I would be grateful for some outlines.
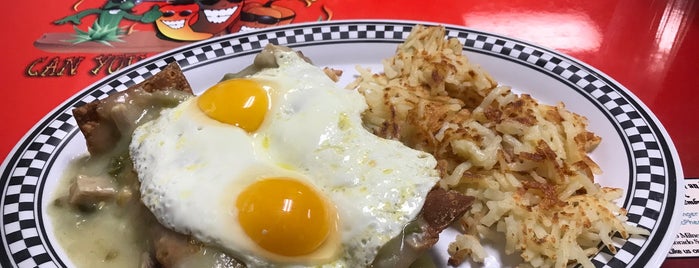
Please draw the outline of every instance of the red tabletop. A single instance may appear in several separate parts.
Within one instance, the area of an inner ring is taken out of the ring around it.
[[[389,19],[418,20],[461,25],[516,38],[566,53],[602,71],[626,87],[642,100],[660,120],[669,133],[679,153],[686,178],[699,178],[699,139],[695,133],[699,128],[699,94],[692,91],[699,87],[699,75],[697,65],[699,58],[699,3],[691,0],[648,1],[625,0],[587,1],[547,1],[537,0],[419,1],[411,0],[391,2],[371,0],[277,0],[275,6],[286,6],[296,11],[294,22],[321,20],[360,19]],[[0,121],[5,126],[0,135],[0,155],[6,156],[31,127],[54,108],[81,89],[114,71],[165,49],[187,44],[170,42],[158,49],[151,47],[111,50],[72,47],[62,48],[47,46],[42,43],[50,33],[76,33],[72,24],[57,25],[53,22],[75,13],[104,5],[108,0],[71,0],[67,1],[42,1],[40,6],[30,1],[15,1],[7,3],[0,47],[6,54],[2,63],[2,99],[5,104],[0,106]],[[125,21],[120,26],[133,33],[154,31],[154,24]],[[667,259],[665,267],[680,267],[699,264],[699,258]],[[136,5],[134,14],[144,14],[153,3],[143,3]],[[86,16],[78,27],[83,30],[92,24],[95,16]]]

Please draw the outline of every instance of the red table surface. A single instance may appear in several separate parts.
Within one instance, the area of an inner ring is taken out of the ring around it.
[[[691,0],[647,1],[628,0],[584,1],[503,0],[399,1],[393,2],[370,0],[307,0],[320,14],[322,6],[330,11],[323,19],[339,20],[344,19],[394,19],[427,21],[460,25],[521,39],[568,54],[602,71],[629,89],[645,103],[660,120],[670,135],[680,155],[685,177],[692,178],[699,177],[699,138],[695,135],[699,121],[699,94],[693,91],[699,88],[699,74],[697,66],[699,59],[699,3]],[[54,75],[31,72],[53,58],[84,57],[84,61],[96,65],[99,56],[113,55],[108,53],[57,53],[40,50],[32,44],[46,32],[74,32],[72,25],[53,25],[53,21],[82,10],[103,5],[108,0],[77,0],[73,1],[42,1],[40,6],[30,1],[6,2],[0,47],[7,55],[3,56],[0,93],[4,102],[0,107],[0,120],[3,124],[0,141],[0,155],[6,156],[31,127],[54,108],[80,90],[106,75],[103,69],[97,74],[92,74],[85,69],[73,75]],[[667,259],[664,266],[679,267],[699,264],[699,258]],[[137,59],[155,54],[155,52],[116,54]],[[312,15],[297,14],[297,21],[317,20],[311,11],[304,11]],[[302,7],[305,3],[300,0],[280,0],[277,2]],[[87,21],[79,26],[84,29],[92,23]]]

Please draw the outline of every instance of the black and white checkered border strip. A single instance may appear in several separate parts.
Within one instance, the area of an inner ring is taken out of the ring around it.
[[[260,50],[268,44],[283,45],[320,44],[328,42],[332,42],[356,40],[402,40],[408,36],[412,27],[411,25],[383,25],[361,24],[352,25],[346,24],[341,24],[337,25],[295,27],[287,29],[271,30],[258,33],[245,35],[238,38],[225,39],[214,43],[210,43],[173,56],[176,61],[182,66],[187,66],[205,63],[209,60],[217,59],[243,52],[255,52]]]
[[[3,190],[2,209],[3,231],[12,263],[21,267],[57,267],[56,261],[49,254],[39,235],[37,218],[35,214],[38,186],[45,175],[44,166],[57,153],[56,149],[70,131],[77,131],[70,110],[74,107],[96,100],[140,82],[156,73],[171,61],[176,61],[183,69],[204,66],[210,61],[233,57],[243,53],[256,53],[268,43],[293,46],[302,44],[311,45],[332,42],[373,42],[380,40],[399,44],[412,30],[413,24],[389,23],[328,23],[286,27],[236,36],[220,38],[168,54],[161,58],[141,61],[121,74],[88,90],[85,94],[45,121],[45,125],[35,130],[26,146],[16,152],[17,160],[8,164],[7,186]],[[627,97],[620,94],[598,74],[593,73],[570,60],[542,49],[506,38],[467,30],[450,28],[448,34],[459,39],[470,50],[503,56],[511,61],[529,65],[562,78],[580,91],[590,95],[615,119],[627,138],[634,160],[637,181],[628,210],[629,221],[649,230],[655,230],[658,226],[667,192],[667,179],[666,162],[661,151],[662,145],[656,140],[656,134],[648,124],[651,119],[644,118],[629,101]],[[598,266],[627,267],[648,240],[631,238],[627,241],[618,240],[619,247],[617,254],[600,253],[592,259]]]
[[[17,153],[21,155],[13,168],[8,172],[7,185],[3,192],[2,207],[2,218],[4,239],[7,249],[11,255],[14,263],[20,267],[57,267],[51,258],[41,238],[38,226],[39,222],[36,217],[36,209],[39,185],[46,171],[44,168],[55,153],[57,148],[75,127],[75,122],[71,115],[65,111],[56,115],[55,119],[46,124],[40,134],[33,136],[25,150]]]

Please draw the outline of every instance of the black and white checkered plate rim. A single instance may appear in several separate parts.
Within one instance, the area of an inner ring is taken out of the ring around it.
[[[111,93],[122,90],[151,76],[169,63],[175,61],[185,70],[201,68],[211,63],[256,53],[269,43],[295,47],[354,43],[368,46],[372,43],[401,43],[417,22],[395,21],[337,21],[299,24],[242,34],[221,37],[182,47],[138,62],[113,75],[99,81],[62,104],[38,123],[15,148],[3,163],[0,183],[2,190],[0,205],[2,212],[0,235],[3,251],[0,255],[1,267],[63,267],[66,263],[59,259],[45,230],[41,196],[48,172],[68,141],[79,132],[70,111],[74,107],[102,98]],[[606,115],[622,139],[629,159],[629,166],[632,171],[624,206],[628,211],[629,222],[653,231],[648,239],[617,240],[618,246],[616,255],[604,249],[592,259],[597,267],[644,267],[651,259],[664,258],[665,252],[655,252],[659,246],[667,246],[668,237],[674,238],[672,226],[677,225],[671,215],[683,205],[676,203],[682,176],[675,150],[661,125],[642,103],[621,86],[600,72],[569,57],[544,48],[506,37],[448,25],[448,36],[458,38],[464,45],[465,50],[498,58],[533,69],[565,83],[573,90],[589,100]]]

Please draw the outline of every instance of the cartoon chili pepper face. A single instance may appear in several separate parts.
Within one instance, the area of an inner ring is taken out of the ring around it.
[[[215,34],[225,33],[225,29],[238,18],[242,9],[244,4],[244,0],[200,0],[198,1],[199,6],[198,19],[192,26],[193,31]]]
[[[163,14],[160,18],[156,20],[156,25],[159,32],[163,35],[171,39],[183,41],[192,41],[203,40],[211,37],[212,33],[202,33],[193,31],[190,25],[190,22],[195,15],[199,8],[196,4],[189,4],[187,5],[166,5],[161,7],[160,9]]]
[[[271,0],[263,4],[255,2],[249,3],[244,7],[239,20],[232,25],[229,29],[230,32],[248,31],[254,29],[265,28],[280,25],[285,25],[291,23],[295,16],[295,12],[291,9],[281,6],[273,4],[274,0]]]

